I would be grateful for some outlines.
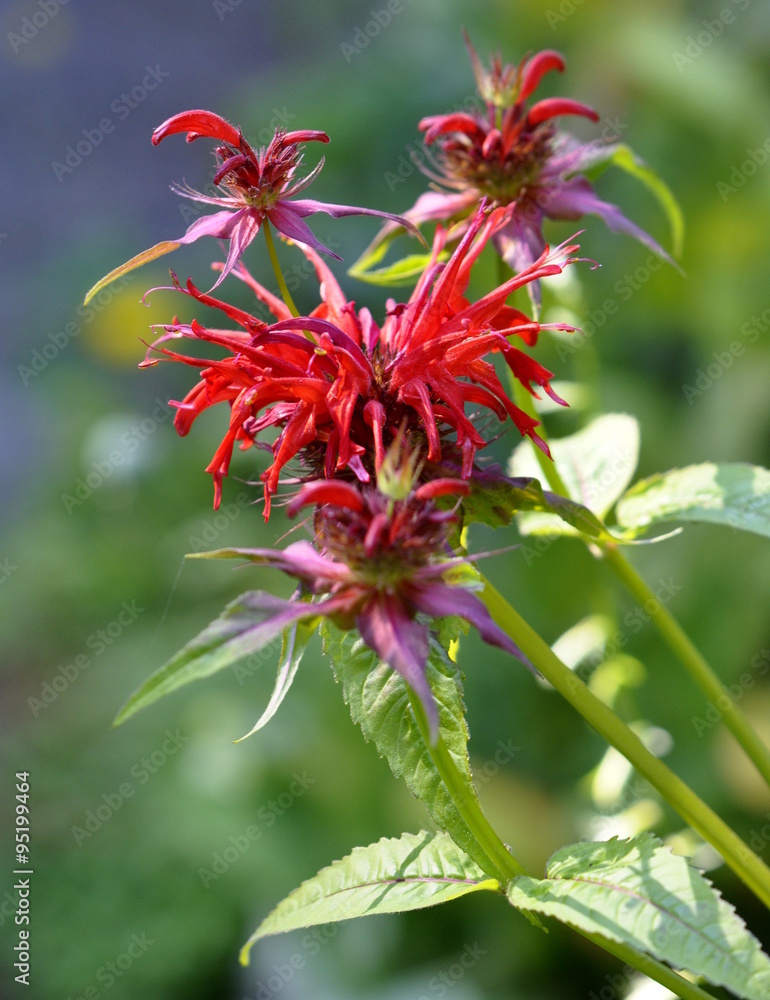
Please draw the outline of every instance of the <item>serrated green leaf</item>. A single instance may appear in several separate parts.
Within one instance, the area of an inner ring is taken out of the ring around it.
[[[298,619],[313,616],[312,604],[302,602],[290,603],[260,591],[252,591],[244,594],[229,604],[221,615],[157,671],[132,694],[115,719],[114,725],[119,725],[138,711],[188,683],[208,677],[264,647],[278,637]]]
[[[671,190],[652,168],[640,158],[625,144],[619,143],[607,147],[604,155],[596,159],[590,169],[583,172],[589,177],[596,177],[609,166],[615,166],[642,182],[654,196],[665,212],[671,229],[674,256],[679,257],[682,252],[684,237],[684,217],[681,209]]]
[[[509,885],[508,898],[515,907],[555,918],[582,931],[628,945],[678,969],[686,969],[716,985],[724,986],[745,1000],[770,1000],[770,960],[729,903],[725,902],[711,884],[683,858],[676,856],[650,833],[627,841],[613,839],[603,843],[580,843],[558,850],[549,861],[545,880],[518,877]]]
[[[84,300],[84,305],[88,304],[101,290],[119,278],[144,265],[151,262],[168,253],[179,248],[182,244],[172,241],[164,241],[138,254],[125,263],[114,269],[97,282],[87,293]]]
[[[638,532],[660,522],[675,521],[709,522],[770,537],[770,470],[744,463],[703,463],[655,475],[636,484],[622,497],[617,506],[616,515],[620,526]]]
[[[439,904],[479,890],[500,892],[500,883],[491,879],[444,834],[424,831],[417,835],[405,834],[398,838],[383,838],[373,845],[355,848],[351,854],[323,869],[293,892],[261,923],[241,952],[241,963],[247,964],[250,947],[262,937],[307,927],[368,915],[408,911]]]
[[[328,621],[323,621],[321,631],[325,652],[330,658],[337,678],[340,682],[354,722],[360,725],[364,737],[375,744],[381,756],[385,757],[395,777],[403,777],[412,793],[422,801],[437,824],[449,833],[462,850],[482,866],[489,865],[489,859],[483,854],[443,782],[421,735],[410,705],[408,689],[403,679],[377,656],[355,633],[341,631]],[[467,747],[468,735],[459,669],[449,659],[444,649],[432,638],[426,674],[438,707],[440,733],[464,781],[466,794],[471,801],[479,803],[473,784]]]
[[[318,626],[320,618],[313,618],[308,620],[297,622],[283,633],[281,654],[274,688],[269,703],[253,728],[236,742],[240,742],[263,728],[276,713],[291,686],[308,643]]]
[[[549,441],[554,462],[573,502],[582,505],[602,520],[626,488],[637,468],[639,449],[639,429],[636,419],[626,414],[606,414],[597,418],[577,433],[564,438]],[[583,527],[561,514],[559,520],[552,514],[526,513],[519,516],[518,521],[522,534],[557,534],[576,535],[576,529],[588,534]],[[512,454],[509,470],[513,476],[537,476],[540,470],[529,442],[522,442]]]

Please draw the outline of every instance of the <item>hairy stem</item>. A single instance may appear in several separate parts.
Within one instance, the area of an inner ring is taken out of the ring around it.
[[[458,811],[483,852],[491,863],[487,872],[504,885],[516,876],[528,874],[524,867],[516,860],[489,823],[474,795],[470,794],[465,780],[459,771],[440,734],[432,744],[429,723],[423,706],[418,698],[408,688],[411,707],[426,746],[445,786]]]

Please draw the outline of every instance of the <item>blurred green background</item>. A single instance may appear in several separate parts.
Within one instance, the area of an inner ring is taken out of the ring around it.
[[[556,925],[546,937],[501,903],[475,897],[407,916],[379,917],[260,942],[247,970],[237,964],[237,950],[262,917],[298,883],[354,846],[425,826],[427,816],[355,729],[318,645],[313,646],[279,715],[262,733],[238,745],[270,696],[274,659],[256,661],[171,697],[114,731],[110,721],[133,688],[248,586],[290,592],[279,575],[182,560],[185,551],[224,545],[273,545],[289,526],[279,509],[265,528],[253,484],[266,459],[257,451],[237,455],[217,516],[205,467],[224,431],[225,410],[205,413],[186,440],[175,437],[166,403],[194,384],[195,372],[166,365],[138,373],[151,323],[190,314],[176,296],[160,291],[140,305],[143,290],[166,280],[163,266],[147,269],[82,311],[83,293],[100,275],[148,245],[180,235],[186,223],[168,182],[186,180],[199,189],[211,178],[210,144],[148,143],[152,127],[187,107],[208,107],[239,123],[250,138],[276,124],[326,130],[332,138],[313,197],[398,211],[409,207],[426,184],[417,171],[394,184],[422,116],[451,109],[475,90],[460,28],[465,25],[482,57],[499,48],[508,62],[543,47],[559,48],[569,59],[565,78],[548,77],[541,92],[584,100],[670,183],[688,221],[683,270],[647,271],[645,249],[588,219],[582,246],[603,268],[578,274],[589,318],[610,298],[619,309],[568,359],[544,339],[537,356],[561,378],[592,378],[599,408],[637,415],[643,434],[640,475],[710,459],[770,464],[769,341],[770,162],[730,179],[770,137],[770,6],[750,1],[617,3],[609,0],[471,3],[408,0],[360,51],[350,52],[380,4],[241,2],[22,3],[2,11],[3,154],[0,217],[4,318],[0,459],[3,486],[0,603],[3,624],[2,953],[3,997],[209,1000],[257,998],[561,1000],[629,995],[636,987],[606,955]],[[605,747],[569,709],[510,660],[471,638],[462,645],[473,758],[480,772],[482,804],[519,856],[537,872],[554,849],[577,838],[633,832],[647,821],[706,865],[714,864],[641,782],[591,784]],[[670,542],[631,553],[649,583],[672,578],[680,588],[670,606],[726,682],[740,676],[770,643],[768,543],[727,529],[693,526]],[[627,720],[654,723],[670,764],[765,855],[770,799],[718,725],[699,732],[706,706],[650,626],[633,634],[625,651],[645,666],[637,687],[626,669],[617,704]],[[589,613],[610,614],[621,625],[634,606],[578,542],[562,541],[533,558],[520,549],[489,562],[489,573],[550,642]],[[12,779],[18,770],[30,771],[32,791],[32,986],[13,983]],[[607,173],[596,186],[666,245],[666,223],[649,194],[625,177]],[[312,228],[351,264],[377,229],[372,220],[315,218]],[[767,946],[770,922],[723,867],[710,872]],[[702,395],[688,401],[682,389],[737,339],[747,347]],[[204,286],[215,244],[205,240],[174,255],[173,268]],[[770,740],[770,690],[765,676],[741,703]],[[381,315],[385,297],[337,269],[350,296]],[[514,528],[471,536],[476,551],[517,541]],[[581,427],[591,413],[577,408],[550,425],[557,434]],[[503,463],[515,442],[509,430],[492,448]],[[302,281],[297,303],[312,309],[315,283]],[[492,260],[479,267],[477,292],[493,278]],[[257,275],[267,275],[261,248],[247,258]],[[571,227],[552,225],[552,242],[571,236]],[[597,131],[581,120],[573,130],[588,139]],[[248,306],[243,290],[231,281],[229,295]]]

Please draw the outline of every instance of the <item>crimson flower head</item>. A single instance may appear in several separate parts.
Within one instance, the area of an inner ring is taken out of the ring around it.
[[[439,189],[422,194],[404,217],[417,225],[432,221],[462,223],[474,214],[479,200],[485,197],[496,204],[514,206],[508,224],[495,234],[494,246],[513,271],[523,271],[542,254],[545,244],[542,231],[543,219],[577,220],[587,214],[598,215],[611,230],[633,236],[666,260],[672,259],[650,236],[623,215],[616,206],[601,200],[581,171],[609,158],[618,147],[600,141],[581,143],[556,128],[555,119],[570,115],[598,121],[598,114],[585,104],[566,98],[549,98],[529,103],[545,74],[565,70],[564,58],[556,51],[544,50],[515,66],[503,64],[498,56],[492,60],[490,71],[483,67],[466,36],[483,108],[478,111],[423,117],[418,126],[425,134],[425,143],[436,148],[434,167],[420,167]],[[370,247],[370,251],[392,236],[395,228],[387,223]],[[535,282],[528,288],[534,305],[539,304],[539,284]]]
[[[471,476],[475,453],[487,443],[474,425],[473,414],[481,406],[503,421],[509,416],[522,434],[528,435],[547,452],[535,429],[538,423],[513,404],[487,355],[500,354],[515,378],[534,394],[542,388],[560,403],[550,386],[551,373],[510,342],[512,338],[534,346],[540,329],[549,328],[506,304],[506,298],[520,286],[563,271],[577,245],[564,245],[544,252],[534,264],[472,304],[464,296],[473,264],[490,238],[509,222],[511,207],[486,211],[483,207],[469,223],[466,234],[445,265],[439,261],[447,235],[439,226],[434,242],[432,259],[407,303],[389,302],[387,316],[380,328],[366,309],[357,310],[346,298],[324,261],[309,247],[302,248],[314,266],[321,284],[322,303],[310,316],[293,317],[285,305],[253,279],[240,264],[235,271],[273,311],[278,321],[270,325],[197,289],[190,281],[184,291],[201,303],[220,308],[240,330],[209,329],[197,323],[168,325],[143,364],[156,364],[157,353],[200,369],[201,380],[176,407],[175,427],[185,435],[198,415],[212,405],[226,401],[230,407],[229,429],[207,469],[214,477],[216,507],[236,442],[247,448],[269,427],[280,431],[271,448],[274,461],[263,474],[267,518],[283,467],[298,455],[313,474],[331,478],[344,470],[366,484],[381,466],[386,451],[403,427],[415,446],[424,441],[429,462],[441,460],[442,438],[453,433],[461,453],[461,475]],[[186,338],[223,346],[230,354],[219,361],[185,355],[164,345],[168,342]]]
[[[212,183],[223,191],[222,196],[209,196],[182,185],[173,189],[182,196],[220,209],[193,222],[182,237],[156,244],[109,273],[88,292],[86,303],[108,283],[136,268],[186,244],[208,236],[230,241],[227,259],[214,288],[231,272],[266,220],[290,239],[336,258],[341,259],[316,239],[304,218],[322,211],[335,218],[352,215],[376,216],[405,227],[422,240],[421,235],[412,223],[396,215],[371,209],[296,198],[319,174],[324,162],[323,158],[307,176],[297,179],[296,174],[302,162],[301,145],[312,140],[328,144],[329,138],[324,131],[304,130],[288,132],[279,128],[268,146],[255,151],[247,142],[241,131],[216,114],[203,110],[191,110],[172,116],[153,131],[152,142],[155,146],[169,135],[185,132],[188,143],[202,137],[218,140],[215,152],[218,164]]]
[[[290,602],[259,594],[250,595],[252,609],[265,612],[271,617],[263,625],[277,624],[283,629],[303,619],[329,618],[343,630],[357,629],[366,644],[407,682],[423,704],[435,739],[438,731],[438,712],[426,675],[431,632],[425,619],[459,615],[475,627],[484,640],[527,662],[514,642],[496,625],[483,603],[466,585],[455,583],[468,559],[452,556],[447,543],[457,517],[450,511],[439,510],[433,500],[439,496],[468,493],[468,485],[461,480],[437,479],[414,488],[415,463],[408,463],[406,468],[391,470],[391,477],[379,476],[377,488],[360,488],[340,480],[323,480],[304,485],[289,507],[290,514],[312,504],[315,545],[305,540],[292,543],[284,550],[262,549],[228,549],[206,555],[241,557],[285,571],[302,582],[304,593],[313,595],[312,601],[302,600],[300,591]],[[378,488],[389,483],[406,484],[406,489],[390,490],[390,496]],[[397,441],[384,464],[400,449]]]

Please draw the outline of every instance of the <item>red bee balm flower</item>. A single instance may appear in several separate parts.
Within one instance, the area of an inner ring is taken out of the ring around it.
[[[657,242],[622,214],[617,207],[600,199],[586,178],[578,173],[607,158],[618,148],[602,140],[582,144],[554,127],[554,118],[573,114],[598,121],[597,112],[582,103],[564,98],[550,98],[525,106],[547,72],[565,69],[564,59],[557,51],[545,50],[514,67],[494,58],[490,72],[484,69],[466,37],[484,110],[425,117],[419,124],[427,145],[437,145],[437,171],[423,166],[423,172],[444,189],[423,194],[404,217],[418,225],[429,221],[450,220],[457,222],[472,216],[480,199],[486,197],[501,205],[514,205],[509,222],[494,235],[494,246],[513,271],[524,270],[542,254],[545,245],[542,230],[543,217],[574,221],[587,214],[599,215],[611,230],[633,236],[669,262],[674,263]],[[387,223],[364,256],[392,235],[394,227]],[[533,304],[539,304],[539,285],[535,281],[529,289]]]
[[[242,330],[210,330],[197,323],[169,325],[153,347],[167,357],[201,369],[201,381],[177,407],[176,430],[185,435],[199,412],[222,400],[231,403],[230,429],[207,469],[214,477],[216,507],[236,440],[248,446],[269,426],[281,429],[272,449],[274,461],[262,476],[265,485],[266,517],[284,465],[300,453],[318,475],[330,477],[347,468],[363,483],[381,466],[385,450],[404,424],[411,441],[426,440],[429,461],[441,459],[441,429],[455,432],[462,455],[462,476],[471,475],[475,452],[486,444],[465,411],[466,403],[487,407],[502,421],[509,415],[521,433],[530,436],[547,452],[535,429],[538,423],[513,404],[486,355],[499,352],[515,377],[533,394],[535,384],[561,403],[548,384],[552,374],[509,342],[514,335],[533,346],[541,329],[548,328],[505,304],[512,291],[540,278],[560,273],[577,246],[562,246],[546,252],[530,267],[471,305],[464,296],[472,265],[490,237],[509,222],[511,209],[479,210],[466,234],[446,264],[437,262],[447,234],[439,227],[434,243],[432,259],[407,304],[389,303],[386,321],[378,328],[367,310],[355,310],[320,257],[309,248],[303,248],[320,278],[323,302],[310,316],[293,318],[286,307],[239,266],[235,271],[273,311],[279,321],[271,325],[200,292],[189,281],[185,293],[226,313]],[[232,355],[219,361],[188,357],[161,345],[174,338],[191,338],[224,346]],[[144,365],[157,363],[151,354]]]
[[[302,161],[301,144],[310,141],[330,142],[326,132],[309,130],[288,132],[278,129],[268,146],[255,152],[238,129],[216,114],[202,110],[191,110],[172,116],[153,132],[152,143],[156,145],[169,135],[186,131],[188,143],[202,137],[220,140],[215,152],[221,162],[213,178],[213,183],[224,188],[227,193],[220,197],[211,197],[186,187],[175,187],[177,193],[192,200],[222,207],[220,211],[197,220],[191,224],[184,235],[173,241],[164,241],[144,251],[108,274],[88,292],[86,303],[107,284],[134,269],[186,244],[192,243],[206,235],[230,241],[227,259],[214,288],[228,275],[267,219],[287,237],[334,257],[340,258],[316,239],[304,219],[321,211],[335,218],[352,215],[369,215],[387,219],[396,225],[401,225],[423,240],[414,225],[397,215],[366,208],[341,205],[294,197],[312,183],[323,167],[323,158],[305,178],[294,181],[295,174]]]
[[[301,580],[318,601],[280,600],[251,594],[249,607],[269,613],[270,619],[259,624],[262,631],[274,624],[284,629],[296,621],[326,616],[343,629],[357,628],[368,647],[402,676],[424,704],[434,736],[438,730],[438,713],[425,672],[430,640],[429,626],[415,617],[419,612],[431,618],[460,615],[476,628],[484,640],[527,662],[514,642],[495,624],[482,601],[466,587],[451,584],[451,574],[470,560],[447,557],[448,538],[457,518],[451,511],[438,511],[432,500],[437,495],[468,493],[467,483],[447,479],[430,481],[397,500],[375,489],[360,490],[343,481],[324,481],[305,485],[288,509],[291,514],[308,505],[315,505],[314,520],[317,548],[307,541],[293,542],[284,551],[268,549],[228,549],[206,555],[241,557],[277,568]],[[406,469],[408,479],[414,469]]]

